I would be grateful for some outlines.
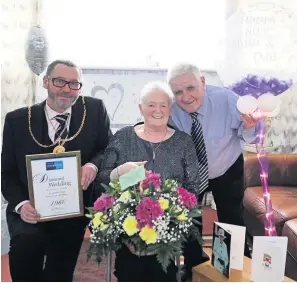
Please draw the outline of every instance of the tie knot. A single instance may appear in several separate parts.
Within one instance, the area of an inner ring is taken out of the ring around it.
[[[56,115],[54,118],[55,120],[61,124],[65,124],[68,118],[69,114],[70,113],[66,113],[64,114]]]
[[[190,115],[193,121],[197,120],[198,114],[199,113],[193,112],[191,113],[190,114]]]

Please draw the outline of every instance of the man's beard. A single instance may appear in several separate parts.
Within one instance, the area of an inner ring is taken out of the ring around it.
[[[78,96],[69,95],[68,93],[64,93],[54,94],[49,91],[48,92],[48,96],[55,106],[61,109],[65,110],[70,107],[75,103],[79,96],[77,95]],[[64,103],[58,100],[59,97],[64,97],[69,99],[70,100],[69,103]]]

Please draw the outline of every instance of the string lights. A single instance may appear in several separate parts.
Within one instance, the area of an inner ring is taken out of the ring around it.
[[[267,236],[277,236],[275,225],[275,221],[274,216],[271,199],[270,192],[268,184],[268,169],[269,163],[268,158],[264,149],[265,129],[265,122],[260,118],[264,117],[258,109],[253,115],[254,119],[259,121],[259,126],[258,130],[256,147],[257,151],[257,157],[259,165],[260,176],[262,187],[263,197],[266,210],[264,222],[265,234]]]

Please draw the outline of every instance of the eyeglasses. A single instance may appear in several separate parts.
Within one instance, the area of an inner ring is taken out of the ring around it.
[[[53,85],[60,88],[64,87],[67,83],[69,87],[72,90],[80,90],[82,86],[82,83],[74,81],[67,81],[61,78],[51,78]]]

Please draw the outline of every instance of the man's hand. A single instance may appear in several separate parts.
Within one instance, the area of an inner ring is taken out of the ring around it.
[[[241,117],[242,120],[244,124],[244,128],[247,129],[255,127],[256,123],[255,119],[251,116],[253,115],[242,114]]]
[[[81,185],[83,190],[86,190],[90,184],[95,178],[97,173],[94,167],[87,164],[82,167],[82,172]]]
[[[21,219],[25,222],[32,224],[35,224],[39,221],[40,217],[40,216],[36,210],[32,207],[30,203],[25,203],[20,209],[20,211]]]

